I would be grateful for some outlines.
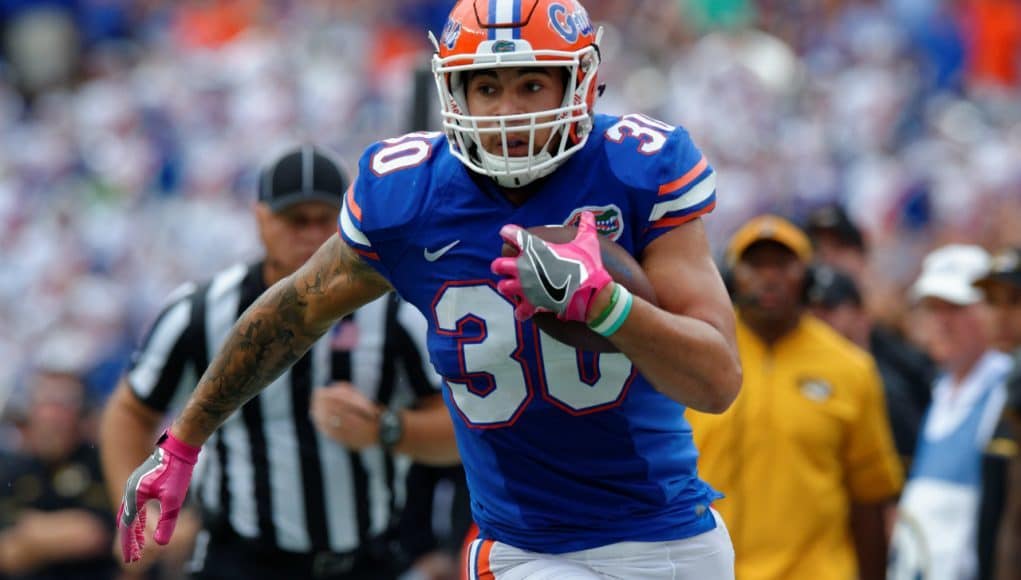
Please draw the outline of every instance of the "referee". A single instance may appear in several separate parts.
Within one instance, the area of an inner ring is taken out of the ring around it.
[[[414,310],[388,295],[363,307],[324,336],[293,367],[231,417],[205,446],[190,492],[201,508],[203,528],[196,540],[191,577],[205,579],[237,578],[384,579],[393,575],[386,546],[393,508],[393,466],[389,452],[404,453],[418,461],[442,464],[458,461],[451,421],[421,354],[426,321]],[[225,269],[206,283],[186,285],[174,293],[149,332],[107,406],[100,427],[100,450],[111,497],[117,502],[134,467],[151,453],[151,446],[173,404],[189,394],[236,319],[269,286],[292,273],[334,233],[343,195],[351,182],[342,168],[320,149],[305,145],[283,155],[261,173],[255,215],[265,252],[262,262]],[[398,410],[391,401],[413,400],[415,405]]]

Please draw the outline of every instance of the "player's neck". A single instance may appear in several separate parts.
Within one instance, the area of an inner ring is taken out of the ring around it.
[[[518,188],[509,188],[498,185],[492,178],[469,171],[471,177],[482,190],[502,197],[516,207],[519,207],[529,200],[540,188],[546,179],[545,177]]]
[[[520,206],[526,202],[532,195],[534,193],[530,187],[525,187],[513,189],[500,187],[498,185],[498,189],[503,196],[515,206]]]

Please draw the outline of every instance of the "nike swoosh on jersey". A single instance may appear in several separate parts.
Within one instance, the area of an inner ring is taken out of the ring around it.
[[[433,262],[437,260],[453,248],[459,244],[460,240],[455,240],[449,244],[435,251],[431,251],[427,248],[424,249],[424,258],[429,262]]]
[[[566,291],[571,279],[570,275],[560,286],[554,284],[546,271],[545,266],[534,249],[534,240],[529,238],[527,244],[527,255],[538,275],[540,283],[547,294],[554,302],[560,303],[564,301],[566,297]]]

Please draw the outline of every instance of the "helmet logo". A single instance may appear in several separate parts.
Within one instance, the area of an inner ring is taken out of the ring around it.
[[[498,40],[493,43],[491,49],[492,53],[510,53],[515,52],[516,46],[513,41],[503,40]]]
[[[558,3],[552,3],[549,8],[548,17],[553,28],[567,43],[575,43],[580,36],[587,36],[593,34],[593,28],[588,16],[584,9],[575,3],[575,12],[569,12],[567,7]]]
[[[446,24],[442,33],[442,43],[449,49],[453,49],[460,35],[462,29],[462,25],[460,21],[457,21],[452,18]]]

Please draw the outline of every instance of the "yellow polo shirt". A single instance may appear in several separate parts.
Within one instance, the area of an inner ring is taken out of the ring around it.
[[[713,505],[726,520],[736,551],[736,575],[739,580],[777,579],[790,580],[853,580],[857,575],[857,564],[849,517],[851,503],[870,503],[892,498],[900,489],[904,479],[892,440],[879,373],[871,356],[819,320],[806,314],[796,329],[769,347],[738,318],[737,341],[744,374],[742,391],[730,409],[720,416],[688,411],[700,457],[698,465],[701,477],[727,496]]]

